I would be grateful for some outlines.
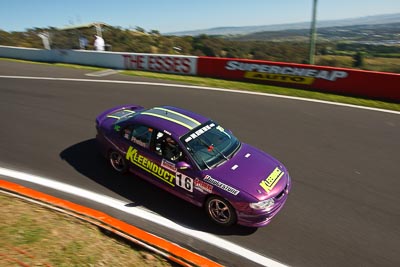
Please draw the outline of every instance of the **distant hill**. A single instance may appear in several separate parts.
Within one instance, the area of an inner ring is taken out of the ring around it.
[[[344,26],[337,26],[318,28],[317,33],[319,42],[324,41],[343,41],[379,45],[400,45],[400,22],[396,23],[362,25]],[[290,29],[292,30],[270,31],[266,31],[234,36],[230,35],[226,35],[223,37],[231,40],[242,41],[294,41],[298,42],[304,41],[309,42],[309,29]]]
[[[291,30],[310,29],[310,22],[299,22],[301,23],[279,24],[272,25],[252,26],[230,27],[218,27],[214,28],[197,30],[166,33],[164,35],[186,36],[185,35],[195,36],[203,34],[212,35],[240,35],[253,33],[258,32]],[[334,27],[338,27],[360,25],[370,25],[381,24],[400,23],[400,12],[395,14],[389,14],[370,16],[355,18],[344,19],[336,20],[327,20],[317,21],[317,28]]]

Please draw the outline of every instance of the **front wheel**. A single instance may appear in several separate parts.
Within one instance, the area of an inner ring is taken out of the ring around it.
[[[115,151],[111,151],[109,154],[109,161],[114,170],[120,173],[126,173],[128,169],[128,165],[124,157],[119,153]]]
[[[237,218],[235,209],[233,208],[231,204],[222,198],[217,196],[212,196],[207,199],[205,207],[206,209],[207,214],[211,219],[211,220],[220,225],[225,226],[230,226],[236,223]]]

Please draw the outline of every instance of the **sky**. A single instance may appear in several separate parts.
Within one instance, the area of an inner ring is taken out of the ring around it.
[[[91,0],[0,0],[0,29],[7,31],[24,31],[30,28],[62,27],[97,22],[103,22],[109,25],[128,29],[143,28],[147,31],[156,30],[163,33],[231,26],[247,26],[281,24],[297,22],[306,22],[311,21],[313,0],[99,0],[95,1]],[[400,0],[318,0],[317,11],[317,20],[329,20],[360,17],[375,15],[400,13]]]

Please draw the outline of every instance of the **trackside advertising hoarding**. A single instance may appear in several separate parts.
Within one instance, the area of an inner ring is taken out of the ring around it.
[[[176,55],[160,54],[128,53],[103,51],[79,50],[55,49],[51,50],[24,48],[4,46],[0,46],[0,57],[47,62],[52,62],[78,64],[92,66],[96,66],[115,69],[140,70],[146,71],[167,73],[183,75],[197,75],[197,56],[191,56]]]
[[[178,55],[111,52],[103,52],[83,50],[49,50],[4,46],[0,46],[0,57],[47,62],[53,62],[77,64],[117,69],[137,70],[184,75],[189,75],[268,84],[274,85],[333,93],[400,102],[400,74],[377,72],[299,64],[265,61],[227,58],[202,57]]]
[[[228,58],[198,57],[197,76],[209,77],[233,80],[262,83],[281,86],[335,93],[379,99],[389,100],[399,102],[400,100],[400,74],[365,71],[352,69],[336,68],[311,65],[252,60]]]
[[[123,54],[124,69],[131,70],[142,70],[156,72],[169,73],[185,75],[197,75],[197,57],[193,56],[166,55],[148,54]]]

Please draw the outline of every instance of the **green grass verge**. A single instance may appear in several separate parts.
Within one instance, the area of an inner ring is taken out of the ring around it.
[[[338,95],[329,93],[325,93],[303,90],[291,88],[257,84],[241,82],[230,81],[218,79],[206,78],[191,76],[187,76],[168,74],[129,70],[119,72],[126,75],[156,79],[173,81],[186,84],[220,88],[238,90],[250,91],[289,96],[328,101],[356,105],[389,110],[400,111],[400,103],[395,103],[376,100]],[[44,64],[65,67],[91,70],[95,71],[105,69],[94,67],[84,66],[69,64],[64,64],[56,63],[52,64],[46,63],[39,63],[35,62],[35,64]],[[21,60],[5,59],[1,60],[17,61]]]
[[[7,194],[1,191],[0,198],[1,215],[0,220],[0,266],[111,266],[115,267],[136,266],[145,266],[174,267],[178,265],[137,245],[129,242],[109,232],[69,215],[52,210],[45,207]]]

